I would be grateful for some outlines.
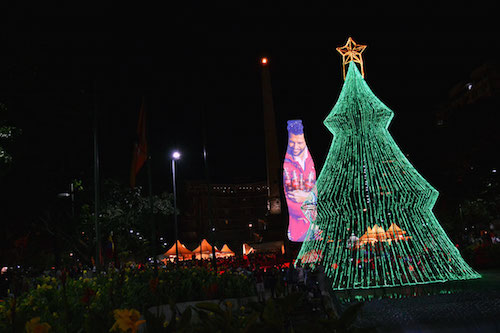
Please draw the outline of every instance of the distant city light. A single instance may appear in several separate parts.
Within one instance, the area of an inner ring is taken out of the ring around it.
[[[264,56],[261,60],[261,64],[266,65],[268,63],[268,59],[265,57]]]
[[[131,229],[130,228],[129,232],[132,233],[135,231]]]
[[[249,223],[248,226],[250,228],[252,228],[253,224],[251,223]]]
[[[216,230],[215,226],[214,228],[213,226],[212,231],[215,232]]]
[[[176,160],[180,159],[181,155],[180,152],[176,151],[174,153],[173,151],[172,157]]]
[[[468,83],[467,85],[466,83],[466,88],[469,90],[471,90],[473,86],[472,83]]]
[[[497,171],[498,170],[494,169],[493,168],[492,173],[496,173]]]

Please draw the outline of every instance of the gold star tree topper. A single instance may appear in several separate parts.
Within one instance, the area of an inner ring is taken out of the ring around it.
[[[343,65],[343,76],[345,81],[345,69],[347,64],[351,62],[356,62],[360,64],[362,77],[364,78],[364,73],[363,60],[361,54],[365,49],[366,45],[355,44],[357,43],[350,37],[349,37],[346,44],[341,47],[337,47],[336,50],[342,55]]]

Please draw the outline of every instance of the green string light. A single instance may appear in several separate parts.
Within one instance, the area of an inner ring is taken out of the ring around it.
[[[342,91],[336,104],[323,123],[333,133],[333,140],[325,163],[317,181],[317,198],[311,196],[302,208],[311,208],[310,204],[317,201],[317,214],[305,214],[310,218],[311,226],[299,253],[296,264],[314,268],[319,264],[323,265],[326,273],[333,281],[333,290],[399,286],[480,278],[481,276],[464,261],[458,250],[449,239],[432,212],[438,193],[413,167],[396,144],[387,129],[394,113],[373,94],[354,63],[351,61]]]

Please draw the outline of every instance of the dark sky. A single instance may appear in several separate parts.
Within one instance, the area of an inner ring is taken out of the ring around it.
[[[380,8],[356,9],[336,8],[242,8],[222,6],[210,7],[192,4],[183,8],[129,8],[124,14],[112,8],[14,8],[4,14],[0,60],[0,101],[8,107],[7,122],[22,129],[23,133],[11,147],[14,161],[1,177],[2,200],[11,218],[34,204],[33,212],[40,208],[57,193],[65,190],[71,179],[80,178],[92,185],[92,123],[94,109],[98,110],[102,177],[128,182],[135,129],[142,96],[146,98],[149,121],[149,142],[152,153],[154,191],[171,190],[169,153],[177,147],[184,155],[177,165],[180,180],[203,179],[202,138],[202,112],[206,112],[206,123],[210,174],[213,182],[232,182],[265,180],[265,155],[259,60],[263,55],[269,58],[280,149],[284,152],[286,141],[286,119],[303,119],[310,150],[318,165],[323,165],[332,137],[322,123],[334,105],[342,86],[341,58],[334,48],[344,45],[350,35],[357,43],[369,45],[364,53],[366,80],[376,95],[396,113],[389,130],[398,144],[422,173],[433,169],[428,157],[437,154],[427,133],[434,126],[434,114],[438,104],[446,100],[449,89],[481,64],[499,58],[495,19],[476,16],[431,16],[429,8],[411,8],[397,15],[385,16]],[[475,15],[487,15],[492,8],[484,7],[470,12]],[[403,16],[419,13],[428,15]]]

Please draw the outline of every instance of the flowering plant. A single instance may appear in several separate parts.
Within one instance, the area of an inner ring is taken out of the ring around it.
[[[54,332],[67,331],[77,332],[82,329],[89,332],[108,331],[110,327],[120,328],[126,317],[136,323],[136,312],[123,312],[123,309],[136,309],[142,313],[152,306],[188,301],[201,301],[206,299],[240,297],[253,295],[253,284],[246,276],[227,271],[219,275],[210,269],[199,267],[191,268],[181,268],[159,269],[157,277],[152,269],[124,269],[118,272],[110,271],[91,277],[86,274],[80,277],[64,276],[63,280],[47,276],[43,276],[35,279],[28,291],[14,298],[8,298],[0,302],[0,332],[11,331],[14,325],[20,332],[32,319],[39,318],[44,323]]]
[[[124,332],[128,332],[129,329],[131,333],[136,333],[139,326],[146,322],[144,320],[140,320],[140,314],[137,310],[133,309],[115,309],[114,314],[115,322],[110,331],[114,331],[118,329]]]

